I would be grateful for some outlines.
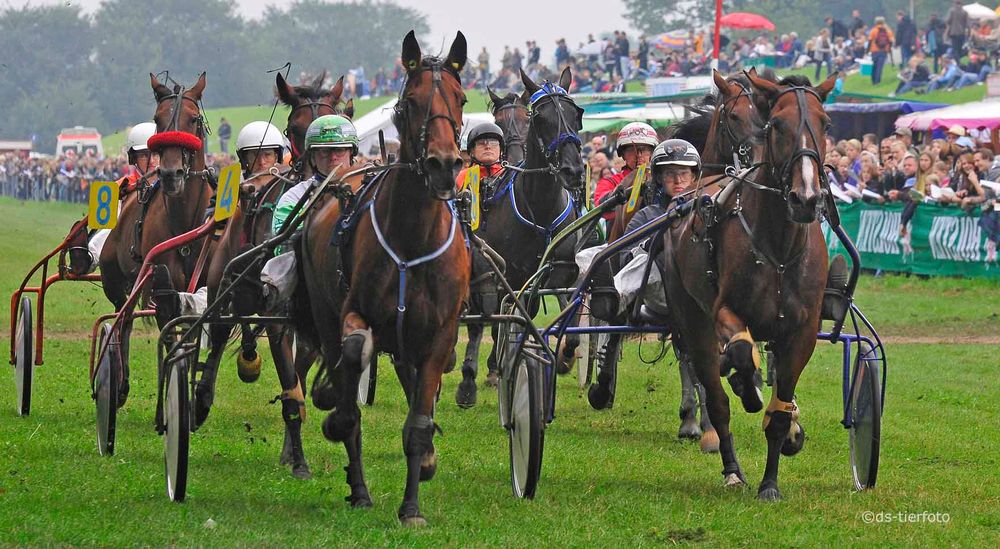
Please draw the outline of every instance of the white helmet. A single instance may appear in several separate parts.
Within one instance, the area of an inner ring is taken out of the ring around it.
[[[236,142],[236,150],[238,154],[244,151],[252,149],[264,149],[275,148],[279,149],[279,159],[283,154],[283,150],[285,146],[285,140],[281,132],[273,125],[265,121],[254,121],[243,127],[239,133]]]
[[[654,149],[660,142],[655,130],[650,125],[640,122],[633,122],[624,126],[619,133],[616,143],[616,152],[620,152],[621,148],[627,145],[647,145]]]
[[[156,133],[156,124],[151,122],[144,122],[134,125],[127,135],[125,145],[128,158],[130,164],[135,164],[134,153],[148,150],[147,143],[148,139]]]

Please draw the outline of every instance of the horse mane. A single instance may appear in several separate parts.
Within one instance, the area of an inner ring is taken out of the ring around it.
[[[697,114],[670,126],[666,133],[669,139],[682,139],[692,144],[699,152],[704,153],[708,134],[712,126],[712,120],[714,112],[715,98],[710,94],[701,99],[699,106],[707,108],[696,110]]]
[[[323,71],[313,82],[292,87],[294,91],[299,98],[303,99],[316,101],[328,94],[330,90],[322,88],[327,75],[326,71]]]
[[[789,75],[778,81],[778,85],[785,86],[799,86],[812,87],[812,83],[808,77],[803,75]]]

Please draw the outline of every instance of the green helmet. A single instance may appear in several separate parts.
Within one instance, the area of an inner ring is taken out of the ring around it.
[[[352,147],[352,154],[358,154],[359,142],[356,129],[349,119],[340,115],[325,115],[315,119],[309,126],[305,135],[305,147],[307,152],[314,148]]]

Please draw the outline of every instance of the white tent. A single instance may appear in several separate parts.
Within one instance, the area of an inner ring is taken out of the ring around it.
[[[378,134],[380,130],[384,132],[385,139],[398,139],[398,133],[392,122],[392,115],[397,99],[394,98],[354,121],[354,125],[357,130],[360,143],[359,150],[362,155],[376,156],[378,152]],[[484,122],[493,122],[492,113],[463,113],[462,142],[470,129]]]
[[[963,6],[963,8],[971,19],[982,20],[995,20],[1000,18],[993,9],[978,3],[974,3]]]

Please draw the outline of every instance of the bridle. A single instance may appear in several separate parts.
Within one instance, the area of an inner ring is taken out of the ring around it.
[[[394,107],[393,119],[397,127],[408,124],[409,118],[408,107],[409,103],[403,100],[411,80],[425,71],[432,71],[432,88],[428,98],[427,104],[419,135],[419,148],[414,162],[409,165],[424,181],[428,186],[426,162],[430,122],[439,119],[446,120],[451,126],[456,146],[460,141],[460,124],[456,122],[451,109],[451,105],[442,87],[442,72],[447,72],[460,83],[460,76],[457,71],[447,66],[441,59],[425,58],[418,67],[413,68],[402,87],[399,99]],[[447,113],[431,113],[435,95],[441,95],[447,108]]]
[[[202,140],[211,133],[203,110],[199,101],[184,95],[184,86],[176,86],[172,94],[162,97],[157,101],[158,105],[172,99],[170,122],[162,132],[179,131],[179,125],[183,102],[185,100],[192,102],[199,113],[194,119],[195,127],[193,135]],[[196,150],[181,145],[183,174],[181,179],[186,180],[190,177],[196,177],[207,176],[211,174],[211,169],[207,168],[197,171],[192,171],[191,168]]]
[[[302,173],[302,169],[304,165],[304,151],[300,151],[297,147],[295,137],[292,133],[290,123],[286,128],[284,132],[285,137],[289,140],[293,163],[292,169],[296,173]],[[294,117],[296,112],[301,109],[310,108],[312,120],[319,118],[319,109],[322,107],[329,107],[333,112],[330,114],[336,114],[336,107],[328,103],[315,100],[311,100],[307,102],[302,102],[291,108],[288,119],[290,122]]]
[[[522,153],[522,160],[527,154],[527,150],[526,137],[522,135],[515,115],[511,115],[507,120],[504,130],[504,156],[507,157],[506,151],[513,147],[519,147]],[[498,115],[504,111],[513,110],[523,110],[528,113],[528,108],[515,101],[497,107],[494,112],[494,118],[499,119]]]
[[[558,175],[562,161],[562,146],[567,143],[576,144],[577,155],[581,155],[582,142],[577,132],[569,124],[564,108],[567,104],[573,107],[579,116],[581,111],[563,87],[545,81],[542,87],[532,94],[529,102],[530,108],[529,137],[533,135],[538,150],[542,152],[545,160],[545,165],[538,168],[527,168],[512,165],[504,161],[503,167],[522,173],[544,173],[553,176]],[[541,107],[547,105],[554,106],[557,118],[557,127],[556,137],[547,144],[543,140],[537,131],[539,117],[541,112]],[[568,190],[579,191],[574,188]]]
[[[753,147],[752,138],[740,139],[736,136],[729,122],[727,111],[731,112],[742,97],[747,99],[750,109],[755,108],[752,99],[752,91],[745,85],[737,80],[731,81],[740,86],[741,90],[736,96],[726,99],[718,107],[718,127],[728,139],[732,147],[733,162],[737,172],[741,170],[744,165],[752,164],[752,153]],[[722,140],[716,140],[716,153],[723,158],[727,152],[722,150]]]
[[[792,86],[782,91],[771,100],[772,108],[782,96],[794,92],[799,110],[799,120],[795,135],[796,149],[783,163],[775,162],[773,148],[770,142],[773,126],[770,120],[764,125],[764,134],[766,142],[767,159],[766,163],[770,166],[771,178],[778,182],[779,187],[765,187],[772,191],[779,193],[787,201],[792,185],[792,169],[796,162],[803,158],[812,159],[816,165],[821,188],[825,191],[829,184],[822,160],[818,151],[814,148],[810,148],[799,144],[807,133],[814,145],[819,143],[816,136],[816,132],[808,118],[807,93],[813,96],[822,104],[823,100],[816,91],[809,87],[803,86]]]

